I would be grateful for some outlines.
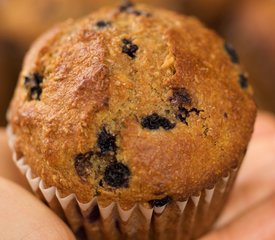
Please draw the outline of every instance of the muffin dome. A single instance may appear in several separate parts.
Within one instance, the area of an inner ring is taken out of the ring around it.
[[[126,205],[138,202],[148,202],[152,205],[162,205],[171,200],[183,200],[204,188],[211,187],[219,179],[234,167],[238,166],[245,153],[252,132],[256,110],[246,76],[238,64],[238,57],[232,47],[193,18],[181,16],[171,12],[142,5],[134,5],[129,3],[114,9],[103,9],[77,22],[70,21],[56,27],[39,39],[28,53],[10,109],[9,120],[16,138],[16,149],[18,156],[22,156],[31,167],[34,174],[40,176],[47,186],[56,186],[64,196],[74,192],[80,201],[86,202],[95,196],[104,203],[111,201],[118,201]]]

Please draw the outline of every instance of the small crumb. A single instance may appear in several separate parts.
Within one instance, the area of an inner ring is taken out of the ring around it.
[[[174,56],[172,54],[168,54],[170,55],[167,55],[164,62],[161,67],[161,69],[164,69],[169,67],[174,64],[175,60]]]

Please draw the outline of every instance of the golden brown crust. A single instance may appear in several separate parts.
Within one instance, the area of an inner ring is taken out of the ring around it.
[[[239,83],[241,68],[230,61],[230,56],[225,52],[223,40],[202,26],[195,19],[177,15],[172,12],[152,8],[142,5],[138,5],[125,12],[121,12],[117,9],[104,9],[76,23],[69,22],[59,26],[43,37],[34,45],[25,62],[14,98],[10,108],[10,122],[17,138],[15,150],[23,155],[35,174],[41,176],[48,186],[54,185],[65,195],[75,192],[80,201],[86,202],[96,195],[103,204],[116,200],[127,206],[137,202],[143,202],[168,196],[175,200],[182,200],[206,187],[210,187],[232,168],[241,162],[253,129],[256,111],[255,104],[251,96],[251,88],[246,86],[242,89]],[[109,165],[115,162],[121,163],[129,169],[128,187],[125,182],[119,187],[112,187],[104,177]],[[32,78],[34,73],[43,77],[41,98],[27,92],[31,89],[26,84],[26,78]],[[102,132],[110,137],[110,143],[114,137],[115,144],[107,145],[109,153],[105,155],[100,147],[99,136]],[[146,118],[154,113],[162,117],[161,126],[149,130]],[[84,152],[92,155],[90,162],[83,165]],[[97,26],[99,19],[111,24],[102,28]]]

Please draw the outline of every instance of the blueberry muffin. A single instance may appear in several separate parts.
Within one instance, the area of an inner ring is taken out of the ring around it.
[[[9,122],[16,139],[14,147],[18,157],[23,159],[31,167],[34,177],[40,177],[46,187],[55,186],[63,198],[73,193],[82,204],[96,198],[97,204],[80,220],[73,230],[79,233],[83,224],[87,232],[93,231],[93,239],[165,239],[176,235],[181,239],[188,239],[201,235],[209,228],[222,208],[234,180],[235,174],[243,159],[253,128],[256,110],[247,76],[240,67],[238,57],[232,46],[204,27],[195,19],[167,11],[129,2],[114,9],[103,9],[77,22],[69,21],[55,27],[39,39],[32,47],[25,60],[16,91],[9,110]],[[117,204],[109,217],[101,210]],[[121,213],[121,209],[132,212],[126,220]]]
[[[232,20],[229,25],[227,33],[227,37],[232,41],[237,48],[244,65],[250,73],[255,87],[255,96],[260,107],[269,110],[275,111],[275,100],[274,96],[275,86],[275,30],[275,2],[271,0],[265,1],[247,1],[241,5],[239,9],[234,14]]]

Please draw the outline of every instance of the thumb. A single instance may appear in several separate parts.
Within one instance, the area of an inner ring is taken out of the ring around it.
[[[23,239],[34,240],[38,239],[65,240],[71,240],[75,239],[72,233],[66,225],[50,210],[38,200],[25,190],[10,181],[0,178],[0,213],[1,211],[0,225],[1,239],[10,240]]]

